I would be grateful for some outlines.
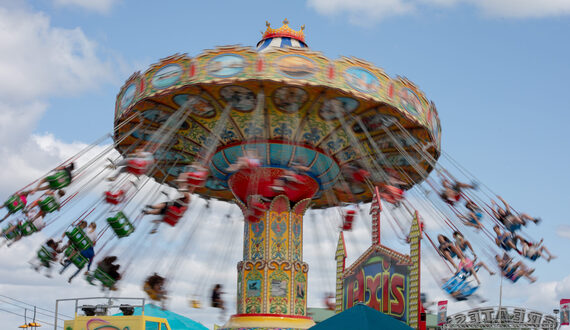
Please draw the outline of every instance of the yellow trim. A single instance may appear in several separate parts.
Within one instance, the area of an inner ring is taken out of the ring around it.
[[[154,322],[163,323],[166,325],[168,330],[172,330],[168,323],[167,319],[163,318],[143,315],[119,316],[76,316],[74,320],[68,320],[64,321],[64,327],[70,327],[74,329],[79,329],[84,328],[87,322],[91,319],[95,318],[103,320],[112,323],[109,325],[118,326],[124,326],[127,321],[131,330],[145,330],[145,321],[150,321]]]
[[[315,325],[315,323],[312,319],[298,318],[291,318],[284,316],[232,316],[228,322],[224,326],[224,328],[284,328],[307,329]]]

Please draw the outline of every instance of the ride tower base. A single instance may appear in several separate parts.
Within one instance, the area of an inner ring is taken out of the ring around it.
[[[264,198],[262,211],[257,207],[255,218],[248,217],[252,212],[253,199],[258,197],[251,193],[245,198],[236,198],[246,218],[244,222],[244,239],[243,260],[238,263],[237,306],[237,314],[232,316],[222,329],[308,329],[315,324],[311,317],[306,316],[308,266],[303,260],[303,215],[310,205],[312,196],[318,188],[308,184],[303,195],[308,198],[299,199],[292,196],[292,202],[288,195],[282,194],[275,197]],[[230,186],[236,197],[240,195],[239,189],[247,185],[239,174],[232,179]],[[265,178],[269,171],[274,175],[278,175],[274,169],[263,168]],[[249,176],[249,182],[256,181]],[[255,191],[250,185],[248,190]]]

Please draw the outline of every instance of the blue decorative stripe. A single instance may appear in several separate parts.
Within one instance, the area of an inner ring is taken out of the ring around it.
[[[283,48],[287,46],[291,47],[292,46],[291,42],[291,38],[289,37],[285,37],[281,38],[281,48]]]
[[[273,38],[270,38],[263,41],[263,43],[256,49],[260,50],[264,49],[271,43],[272,39]]]
[[[295,39],[288,37],[276,37],[274,38],[270,38],[266,39],[259,43],[258,48],[257,46],[257,51],[262,51],[266,49],[273,48],[296,47],[303,48],[307,48],[307,45],[304,43]]]

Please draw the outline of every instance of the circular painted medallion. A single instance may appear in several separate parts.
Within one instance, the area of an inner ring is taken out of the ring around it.
[[[299,111],[307,101],[309,97],[306,91],[302,89],[297,87],[293,87],[285,86],[286,87],[281,87],[276,90],[273,95],[273,102],[278,109],[284,112],[291,113],[295,113]]]
[[[173,101],[179,106],[183,106],[186,102],[190,102],[192,109],[192,114],[194,114],[201,117],[208,118],[215,116],[216,112],[214,108],[208,101],[201,97],[196,95],[182,94],[178,94],[173,97]]]
[[[377,146],[381,149],[385,149],[396,148],[397,146],[394,140],[398,141],[400,145],[404,147],[408,147],[414,145],[418,143],[418,139],[412,135],[406,136],[402,133],[398,134],[399,133],[393,133],[392,136],[386,134],[376,138],[374,140]]]
[[[167,112],[157,109],[150,109],[142,112],[142,116],[147,120],[152,121],[150,122],[156,123],[160,126],[162,126],[167,120],[170,117],[171,113]],[[189,124],[185,121],[178,130],[186,130],[189,128]]]
[[[230,77],[238,74],[242,72],[247,64],[245,59],[241,56],[236,54],[223,54],[217,56],[210,60],[207,66],[207,70],[210,75],[217,77]]]
[[[315,63],[307,57],[299,55],[287,55],[281,57],[277,59],[276,66],[279,72],[288,77],[296,79],[303,79],[311,77],[315,73],[317,69]]]
[[[363,123],[366,129],[369,133],[380,131],[384,127],[389,127],[393,125],[393,124],[397,122],[397,118],[392,116],[380,113],[372,113],[365,115],[361,116],[362,123]],[[365,133],[359,123],[355,123],[353,126],[353,131],[356,133]]]
[[[177,82],[180,78],[183,70],[179,64],[170,64],[164,66],[157,71],[153,76],[151,80],[152,87],[159,89],[163,89],[171,86]]]
[[[125,89],[121,98],[120,103],[120,108],[123,109],[127,108],[132,102],[134,98],[136,91],[136,87],[135,83],[132,83]]]
[[[380,83],[377,77],[367,70],[363,68],[359,67],[351,67],[344,72],[344,77],[346,82],[352,87],[357,90],[361,92],[368,93],[376,92],[380,87]]]
[[[172,151],[168,151],[160,150],[156,152],[155,151],[154,157],[156,160],[163,161],[172,161],[170,162],[176,161],[180,162],[181,161],[186,161],[187,157],[183,154],[178,152]]]
[[[402,88],[399,93],[400,99],[400,103],[405,110],[409,113],[414,116],[418,116],[422,111],[422,107],[421,102],[419,98],[415,92],[408,88]]]
[[[353,112],[359,106],[359,102],[353,98],[343,97],[337,97],[335,98],[326,100],[323,104],[321,108],[319,113],[322,118],[326,120],[329,120],[337,118],[339,113],[342,115],[345,115]]]
[[[132,137],[136,139],[141,139],[139,140],[158,142],[161,140],[161,136],[154,136],[156,131],[157,130],[151,129],[138,129],[132,133]],[[166,141],[163,143],[169,146],[173,146],[177,144],[179,141],[178,142],[178,137],[176,135],[171,138],[170,142]]]
[[[233,85],[224,87],[220,90],[220,94],[223,99],[227,102],[232,102],[233,108],[240,111],[247,112],[252,111],[256,104],[256,95],[249,89],[241,86]]]

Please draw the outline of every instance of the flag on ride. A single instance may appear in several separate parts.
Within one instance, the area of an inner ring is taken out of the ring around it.
[[[570,299],[561,299],[560,302],[560,324],[561,326],[566,325],[570,325]]]
[[[447,314],[447,305],[448,301],[446,300],[444,301],[439,301],[438,304],[437,324],[439,326],[446,324]]]

